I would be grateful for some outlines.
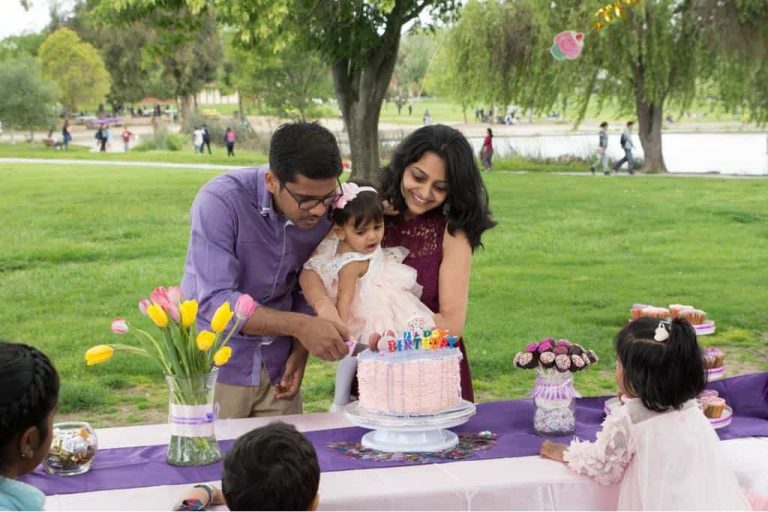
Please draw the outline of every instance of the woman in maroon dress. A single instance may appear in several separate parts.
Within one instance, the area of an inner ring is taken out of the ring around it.
[[[489,207],[488,195],[476,164],[472,148],[461,132],[444,125],[430,125],[417,130],[404,139],[396,148],[389,165],[381,175],[381,193],[395,214],[387,219],[383,247],[403,246],[410,251],[404,263],[416,269],[418,282],[423,288],[421,299],[435,314],[434,322],[437,327],[447,329],[454,335],[462,335],[466,319],[471,265],[474,250],[481,246],[482,233],[495,225]],[[464,355],[461,365],[461,385],[464,400],[475,401],[465,342],[462,338],[459,345]]]

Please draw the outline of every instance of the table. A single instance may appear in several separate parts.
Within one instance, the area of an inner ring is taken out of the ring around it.
[[[616,509],[618,486],[602,486],[589,479],[572,473],[562,464],[537,457],[518,457],[389,468],[330,472],[322,474],[320,484],[320,510],[499,510],[563,510],[570,509],[597,510]],[[188,485],[173,485],[49,496],[45,505],[45,510],[169,510]],[[728,461],[734,468],[743,487],[750,491],[768,495],[768,438],[752,437],[722,441]],[[97,429],[100,449],[162,444],[167,442],[167,424]],[[302,431],[322,430],[352,426],[341,413],[285,416],[278,418]],[[216,433],[219,440],[233,439],[254,428],[267,424],[277,418],[252,418],[216,421]]]

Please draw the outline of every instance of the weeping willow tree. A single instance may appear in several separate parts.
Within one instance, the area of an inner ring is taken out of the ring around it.
[[[582,120],[591,101],[601,107],[609,101],[637,115],[640,138],[645,155],[644,170],[648,172],[666,172],[662,151],[661,130],[666,108],[672,105],[684,110],[704,91],[726,107],[746,112],[753,121],[764,123],[768,117],[768,105],[764,86],[768,71],[765,57],[768,46],[768,3],[763,0],[643,0],[625,9],[625,15],[598,31],[592,29],[595,12],[605,1],[553,0],[545,4],[539,0],[513,0],[505,2],[483,2],[472,0],[463,8],[460,20],[445,36],[444,67],[453,86],[443,88],[464,104],[480,101],[508,104],[514,102],[538,112],[545,112],[569,100],[578,107],[577,124]],[[577,60],[557,62],[549,53],[553,36],[563,30],[583,31],[586,35],[583,53]]]

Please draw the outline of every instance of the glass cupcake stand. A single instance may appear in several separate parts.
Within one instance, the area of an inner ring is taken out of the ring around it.
[[[363,436],[361,442],[363,447],[384,452],[436,452],[450,449],[458,445],[458,435],[446,429],[466,423],[476,412],[476,405],[463,399],[461,405],[456,409],[435,415],[421,416],[394,416],[370,412],[360,407],[358,402],[353,402],[347,405],[344,410],[345,415],[354,425],[373,430]]]

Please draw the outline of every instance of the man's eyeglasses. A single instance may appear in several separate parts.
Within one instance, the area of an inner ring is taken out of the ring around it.
[[[305,211],[314,209],[317,206],[322,203],[326,207],[330,206],[342,195],[340,191],[341,187],[341,182],[337,179],[338,188],[328,195],[321,198],[302,198],[298,197],[286,187],[286,183],[281,183],[281,187],[290,195],[297,204],[299,209]]]

